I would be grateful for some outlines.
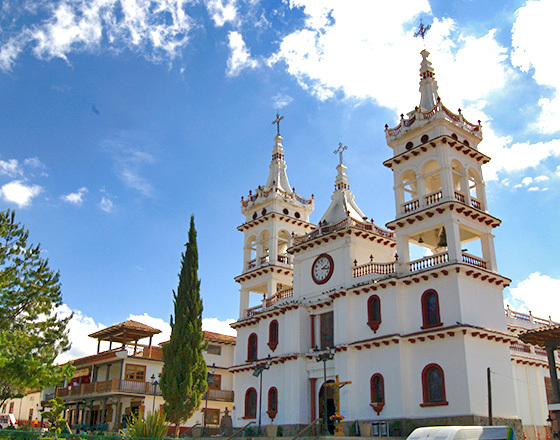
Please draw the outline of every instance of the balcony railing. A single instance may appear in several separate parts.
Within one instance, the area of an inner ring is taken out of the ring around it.
[[[383,237],[390,238],[394,238],[394,232],[383,230],[372,223],[366,222],[362,222],[350,217],[348,217],[336,223],[318,227],[308,234],[302,236],[294,237],[293,244],[297,245],[298,244],[305,243],[321,236],[332,233],[336,231],[350,227],[356,228],[365,231],[370,231]]]
[[[158,387],[154,388],[151,382],[136,381],[128,380],[112,379],[110,380],[65,387],[66,388],[57,388],[56,392],[56,396],[59,397],[78,396],[105,393],[123,393],[138,394],[153,395],[155,390],[156,395],[161,395],[161,389]]]
[[[462,261],[467,264],[468,264],[485,269],[487,269],[487,262],[484,260],[480,258],[464,252],[462,254]]]
[[[207,391],[208,395],[208,400],[215,401],[233,402],[234,400],[234,392],[230,390],[220,390],[210,389]],[[202,398],[204,401],[206,398],[206,392]]]
[[[403,204],[403,212],[406,213],[411,212],[419,208],[420,204],[418,199],[415,199]]]
[[[427,205],[431,205],[436,203],[440,201],[443,195],[441,190],[434,192],[425,196],[425,204]]]
[[[387,275],[395,272],[394,262],[384,263],[377,263],[371,262],[353,268],[353,277],[355,278],[374,273],[377,274]]]
[[[442,252],[434,255],[425,257],[421,259],[413,261],[409,263],[409,268],[410,272],[414,272],[426,269],[435,266],[449,262],[449,256],[447,252]]]
[[[266,306],[269,307],[273,305],[282,299],[290,297],[294,296],[293,295],[293,288],[290,287],[279,291],[274,295],[270,298],[266,300]]]

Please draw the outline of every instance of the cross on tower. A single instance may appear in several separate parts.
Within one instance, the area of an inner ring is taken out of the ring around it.
[[[349,148],[345,145],[343,146],[342,142],[339,142],[339,145],[337,149],[333,151],[333,154],[339,154],[339,163],[342,164],[343,164],[343,151],[347,150]]]
[[[276,124],[277,126],[277,135],[279,136],[280,134],[279,129],[280,121],[284,119],[284,116],[280,116],[278,111],[277,111],[276,118],[273,122],[272,120],[272,124]]]
[[[421,36],[424,41],[424,39],[425,35],[431,27],[431,25],[424,26],[421,19],[419,29],[416,33],[415,31],[414,37],[416,37]]]

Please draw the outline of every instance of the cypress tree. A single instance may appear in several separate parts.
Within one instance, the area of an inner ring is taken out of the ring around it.
[[[207,389],[207,369],[203,354],[206,345],[202,328],[202,313],[203,307],[200,295],[200,281],[197,274],[198,266],[198,255],[194,222],[194,216],[191,216],[188,242],[186,246],[186,251],[182,255],[181,269],[177,291],[173,291],[174,303],[174,319],[171,315],[171,336],[169,342],[162,346],[164,366],[160,382],[162,393],[165,401],[164,410],[167,420],[175,426],[175,437],[178,437],[180,424],[189,419],[200,405],[202,396]]]

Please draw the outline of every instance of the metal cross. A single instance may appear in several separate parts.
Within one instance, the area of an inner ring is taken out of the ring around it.
[[[343,151],[347,150],[349,148],[345,145],[343,146],[342,142],[339,142],[339,145],[337,149],[333,151],[333,154],[339,154],[339,163],[342,164],[343,164]]]
[[[278,111],[277,111],[276,118],[273,122],[272,120],[272,124],[276,124],[277,126],[277,135],[279,136],[280,134],[279,129],[280,121],[284,119],[284,116],[280,116]]]
[[[421,19],[419,29],[416,33],[415,31],[414,37],[416,37],[421,36],[423,40],[425,35],[431,27],[431,25],[424,26]]]

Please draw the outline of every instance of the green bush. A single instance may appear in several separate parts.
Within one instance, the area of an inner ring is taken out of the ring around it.
[[[152,413],[148,413],[145,419],[140,415],[132,417],[128,421],[125,429],[120,431],[120,434],[124,437],[133,439],[142,438],[163,438],[167,432],[168,425],[162,412],[156,412]]]

